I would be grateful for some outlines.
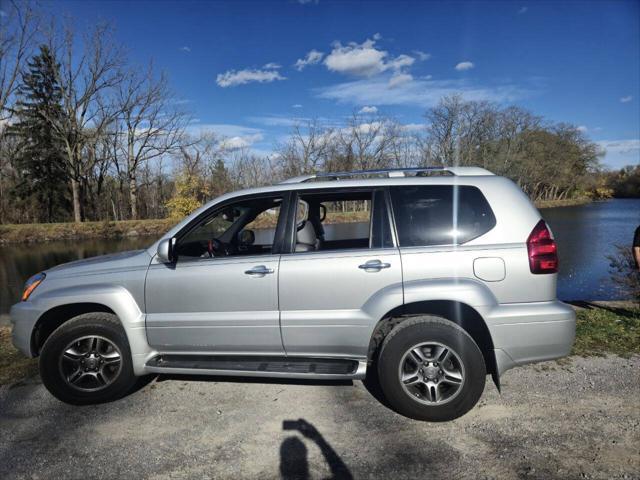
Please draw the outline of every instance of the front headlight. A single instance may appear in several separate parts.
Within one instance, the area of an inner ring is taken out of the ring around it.
[[[29,278],[25,284],[22,296],[22,301],[26,301],[33,292],[37,287],[46,277],[45,273],[41,272]]]

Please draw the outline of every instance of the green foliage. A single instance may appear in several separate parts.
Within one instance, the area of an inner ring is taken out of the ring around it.
[[[190,214],[202,205],[204,198],[208,197],[209,189],[203,179],[195,175],[187,173],[183,173],[178,176],[175,183],[175,192],[172,198],[167,202],[166,207],[169,213],[170,218],[176,219],[180,219]]]
[[[18,178],[17,184],[14,188],[17,197],[28,203],[32,198],[37,220],[49,222],[65,219],[68,206],[68,179],[65,168],[63,147],[61,143],[52,133],[50,122],[62,116],[61,91],[57,79],[59,66],[48,47],[43,44],[39,53],[28,62],[28,70],[22,74],[22,82],[19,87],[19,99],[15,110],[18,121],[9,129],[9,134],[18,138],[17,153],[14,159],[14,164]]]
[[[595,306],[584,309],[578,310],[577,316],[576,339],[572,353],[578,355],[600,355],[611,353],[626,356],[640,353],[640,309],[602,308]]]
[[[605,179],[609,188],[613,190],[613,196],[620,198],[640,198],[640,165],[634,166],[629,166],[614,172],[610,172],[605,175]]]

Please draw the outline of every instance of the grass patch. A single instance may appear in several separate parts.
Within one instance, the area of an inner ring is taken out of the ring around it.
[[[640,354],[640,309],[635,307],[625,308],[610,308],[593,305],[587,308],[577,309],[577,316],[576,339],[572,352],[573,355],[588,356],[596,355],[615,354],[625,357],[635,354]]]
[[[36,373],[38,370],[37,360],[26,357],[14,348],[11,341],[11,327],[2,326],[0,329],[0,385],[2,385],[16,382]]]
[[[575,198],[564,199],[556,200],[539,200],[534,202],[537,208],[549,208],[562,207],[582,205],[584,204],[591,203],[593,200],[587,197],[577,197]]]

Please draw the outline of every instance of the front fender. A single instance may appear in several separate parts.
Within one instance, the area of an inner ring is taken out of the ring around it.
[[[111,284],[94,284],[85,286],[70,286],[50,289],[31,300],[17,304],[12,309],[11,314],[15,329],[26,333],[28,330],[30,336],[37,323],[46,313],[55,308],[80,304],[99,304],[112,310],[119,319],[124,329],[128,339],[133,359],[134,372],[139,375],[143,373],[144,360],[152,350],[148,347],[145,328],[145,315],[129,291],[122,286]]]

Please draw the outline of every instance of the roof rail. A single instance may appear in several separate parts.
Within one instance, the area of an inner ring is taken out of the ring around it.
[[[408,173],[418,177],[432,172],[446,172],[456,176],[480,176],[495,175],[491,172],[481,167],[412,167],[410,168],[398,168],[384,169],[362,170],[346,172],[326,172],[306,175],[290,178],[279,183],[283,184],[302,183],[314,180],[337,180],[361,176],[378,175],[382,175],[391,178],[401,178],[406,177]]]

